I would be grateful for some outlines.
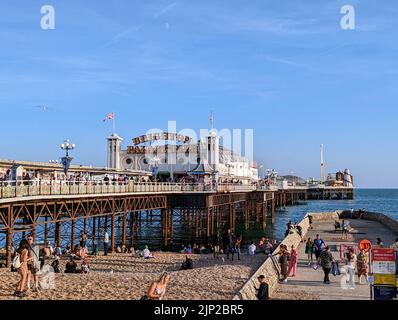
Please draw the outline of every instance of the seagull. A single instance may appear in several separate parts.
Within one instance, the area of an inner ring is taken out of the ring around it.
[[[48,111],[50,109],[46,106],[42,105],[38,105],[34,107],[38,109],[39,109],[44,112]]]

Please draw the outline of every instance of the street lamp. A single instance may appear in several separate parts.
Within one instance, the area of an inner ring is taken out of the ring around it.
[[[61,158],[61,162],[63,166],[65,175],[67,176],[67,173],[69,169],[71,161],[73,160],[73,158],[69,156],[69,151],[75,149],[76,147],[76,145],[69,142],[71,141],[69,139],[64,141],[64,143],[60,145],[61,149],[65,151],[66,153],[65,157],[63,157]]]

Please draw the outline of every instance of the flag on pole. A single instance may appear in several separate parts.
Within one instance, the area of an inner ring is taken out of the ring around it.
[[[108,120],[113,120],[115,117],[115,113],[113,112],[109,114],[103,119],[103,122],[106,122]]]

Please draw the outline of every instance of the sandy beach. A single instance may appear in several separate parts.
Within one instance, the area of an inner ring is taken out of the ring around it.
[[[154,259],[146,260],[134,257],[128,254],[119,254],[88,258],[91,269],[91,274],[56,274],[55,281],[55,289],[42,290],[38,293],[29,292],[29,296],[22,299],[31,300],[138,300],[146,291],[151,282],[156,279],[165,271],[170,272],[171,280],[164,300],[230,300],[265,260],[265,255],[248,256],[243,254],[240,261],[236,260],[230,260],[214,259],[212,255],[190,255],[194,262],[194,270],[179,271],[180,265],[185,259],[185,255],[177,253],[163,253],[157,252]],[[18,274],[12,273],[7,269],[0,269],[0,300],[9,300],[20,299],[12,296],[19,278]],[[66,258],[61,260],[61,272],[68,260]],[[77,260],[79,268],[81,262]]]

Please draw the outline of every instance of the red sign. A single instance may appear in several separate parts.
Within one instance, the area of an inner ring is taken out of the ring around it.
[[[372,252],[373,261],[395,261],[395,253],[394,249],[382,248],[376,248],[378,249],[373,249]]]
[[[371,242],[369,240],[365,239],[364,239],[359,242],[358,247],[360,250],[364,250],[365,252],[369,252],[372,247]]]

